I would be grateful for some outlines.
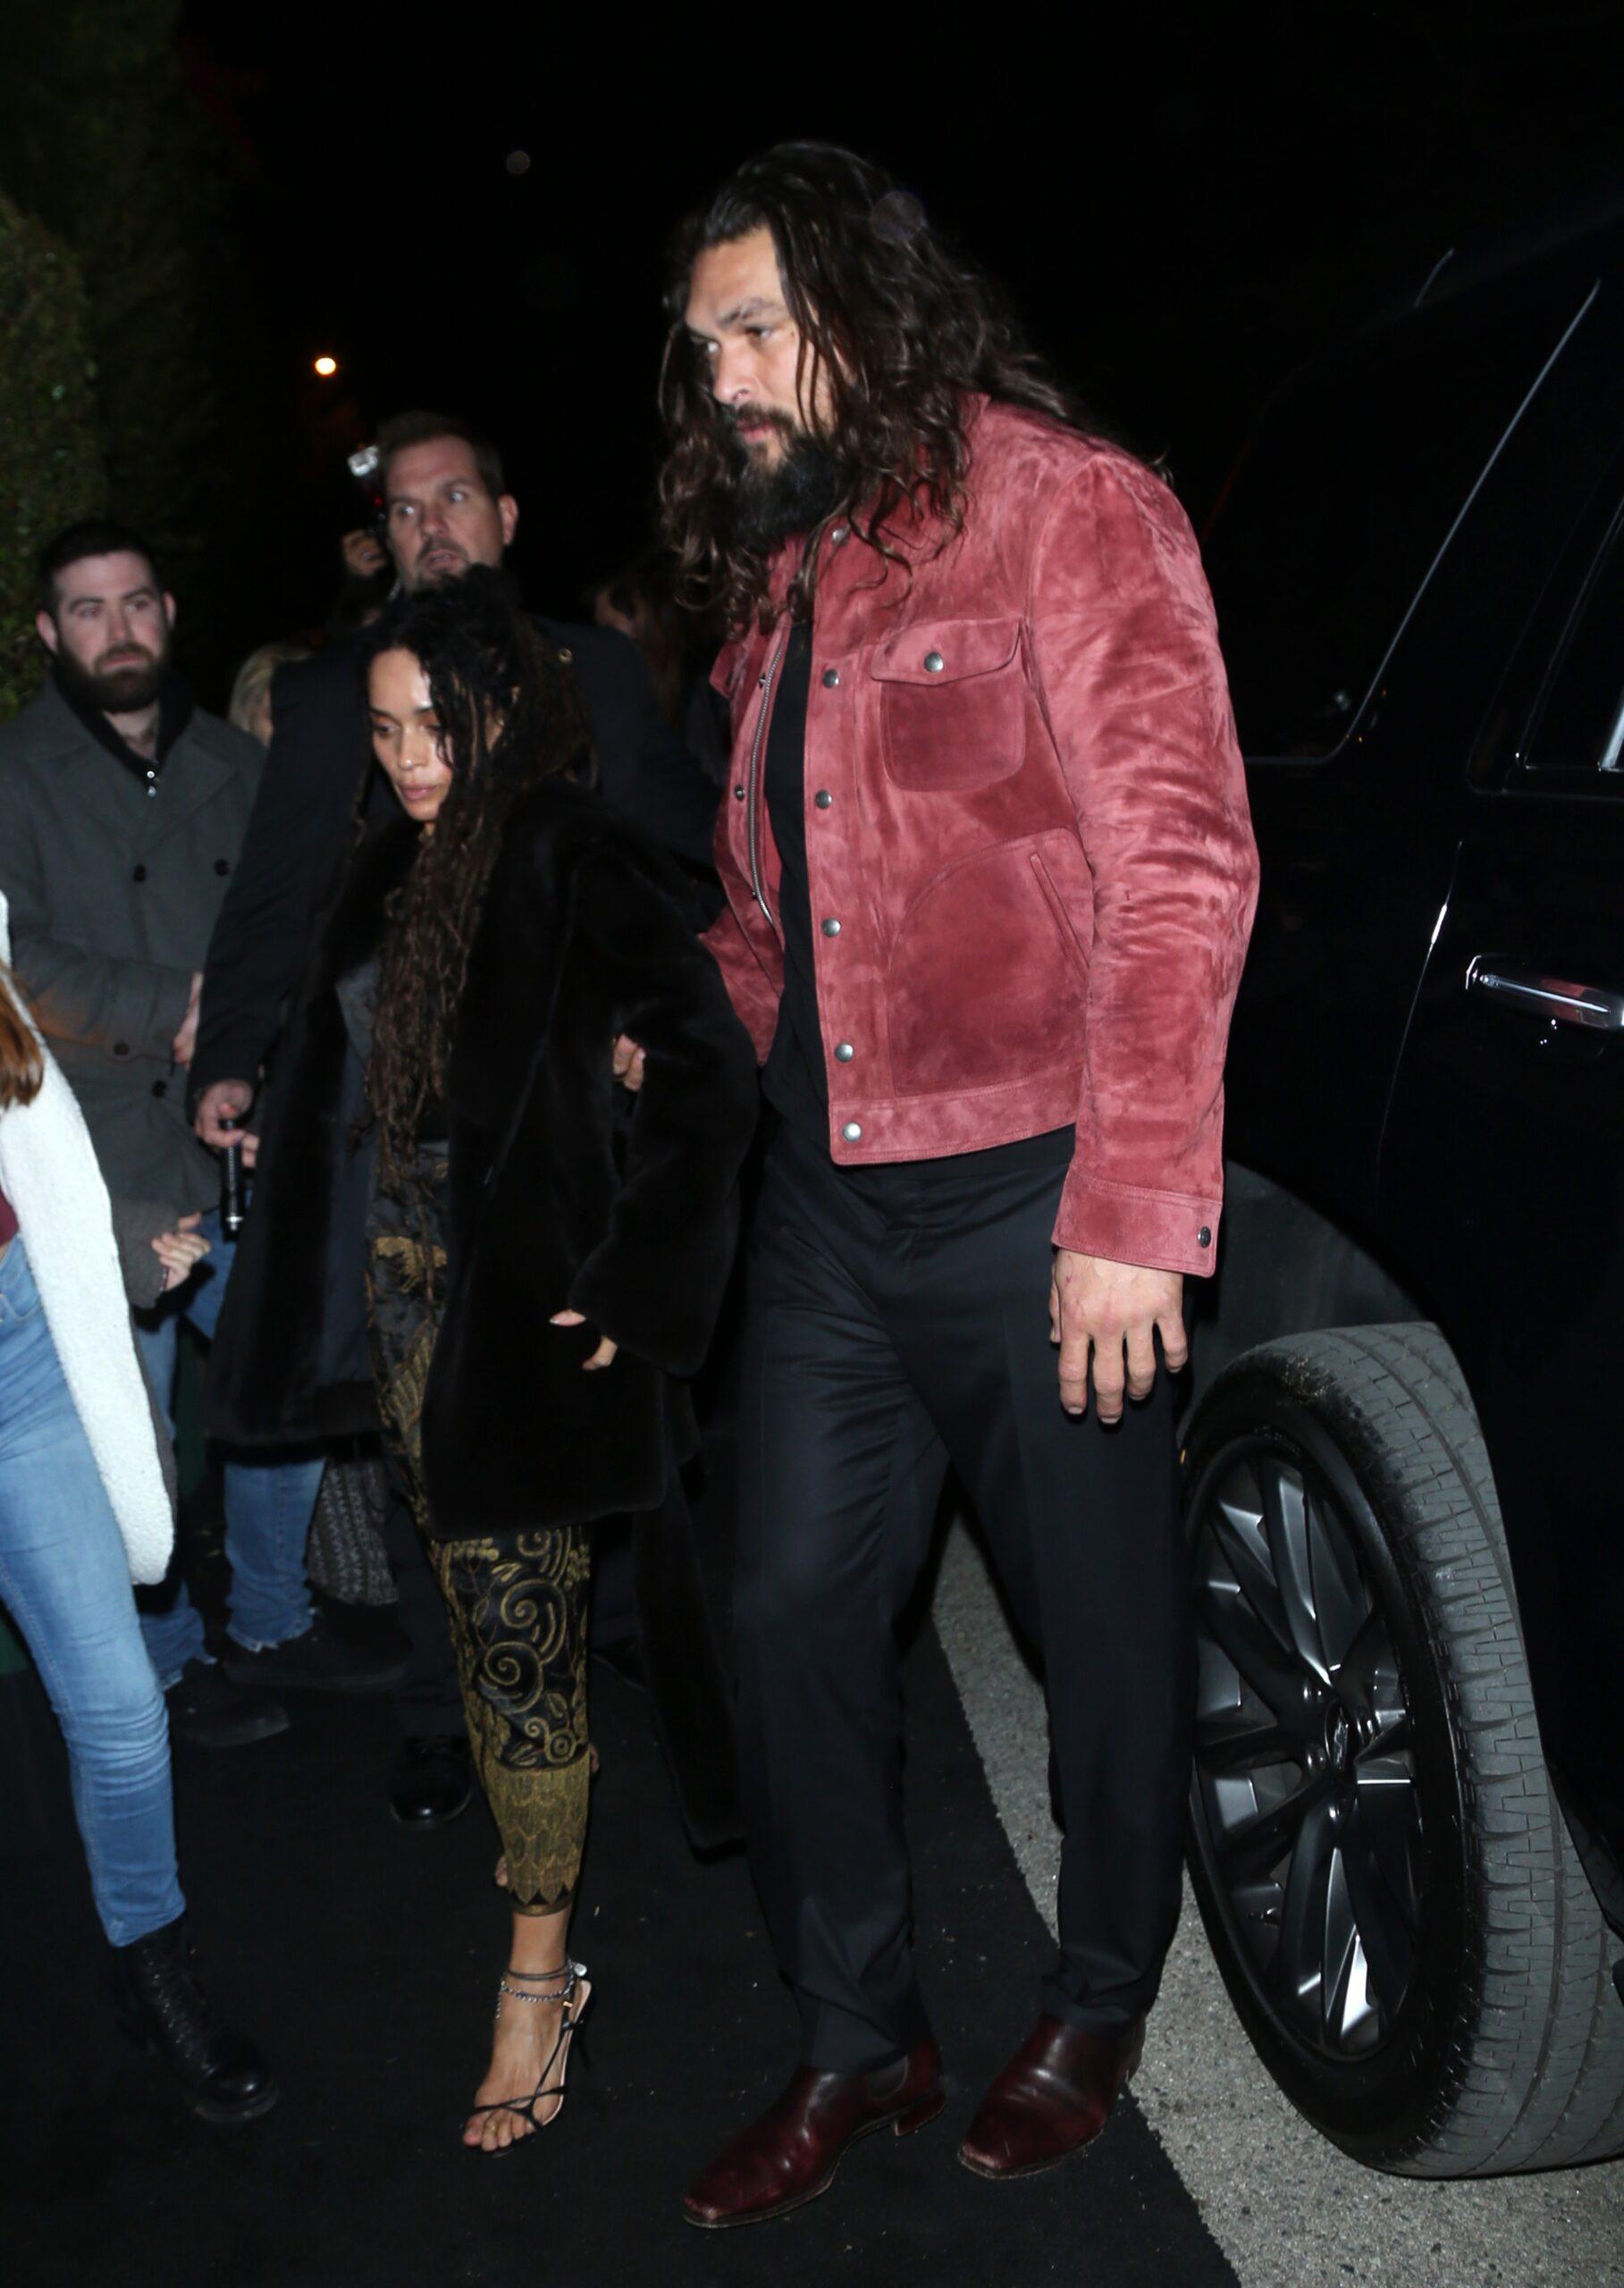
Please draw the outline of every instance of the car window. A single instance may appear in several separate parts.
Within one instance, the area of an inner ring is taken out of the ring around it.
[[[1541,773],[1565,773],[1586,778],[1604,771],[1611,786],[1624,789],[1624,529],[1623,514],[1568,627],[1519,760],[1524,768]]]
[[[1318,757],[1334,751],[1351,728],[1422,585],[1484,472],[1582,305],[1570,285],[1497,292],[1419,312],[1335,360],[1308,367],[1282,392],[1240,463],[1206,536],[1206,553],[1243,751],[1250,756]]]

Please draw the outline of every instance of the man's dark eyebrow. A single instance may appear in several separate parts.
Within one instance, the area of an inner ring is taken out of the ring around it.
[[[717,322],[719,327],[726,328],[767,314],[786,315],[784,305],[767,298],[750,297],[721,314]]]
[[[457,485],[478,485],[481,480],[475,475],[462,471],[434,481],[428,487],[414,492],[385,492],[385,507],[390,508],[402,501],[412,501],[425,497],[425,492],[438,490],[445,490]]]

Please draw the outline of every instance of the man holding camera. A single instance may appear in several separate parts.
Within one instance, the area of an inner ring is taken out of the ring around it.
[[[138,1325],[153,1391],[167,1409],[173,1385],[179,1320],[211,1333],[234,1254],[218,1217],[221,1164],[191,1133],[183,1099],[197,1035],[204,955],[239,853],[258,781],[262,753],[254,740],[198,708],[171,663],[175,610],[140,536],[99,518],[68,528],[40,559],[38,632],[53,664],[46,687],[0,735],[0,886],[10,904],[15,974],[77,1095],[111,1191],[200,1218],[212,1251],[189,1280]],[[201,1619],[177,1574],[143,1613],[143,1633],[177,1733],[211,1745],[238,1745],[285,1729],[288,1718],[267,1687],[354,1688],[388,1681],[388,1673],[335,1644],[312,1615],[304,1550],[321,1468],[319,1460],[225,1462],[226,1551],[233,1569],[227,1646],[220,1665],[209,1658]]]

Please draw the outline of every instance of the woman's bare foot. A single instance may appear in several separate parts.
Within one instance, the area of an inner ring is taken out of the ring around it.
[[[509,1973],[507,1982],[517,1992],[501,1994],[489,2071],[475,2093],[475,2108],[463,2129],[463,2142],[470,2149],[499,2153],[552,2122],[561,2107],[569,2043],[556,2057],[566,2002],[567,1974],[562,1971],[523,1976]],[[579,1979],[568,2006],[577,2020],[591,1991],[590,1981]],[[549,2093],[527,2103],[543,2082]],[[523,2111],[503,2103],[504,2098],[521,2100]],[[533,1995],[544,1998],[520,2000],[516,1995]]]

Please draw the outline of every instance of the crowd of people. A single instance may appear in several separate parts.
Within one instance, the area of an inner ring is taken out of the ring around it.
[[[243,665],[225,722],[197,705],[172,660],[177,606],[142,535],[100,518],[55,535],[38,565],[45,686],[0,741],[0,1591],[60,1719],[120,2015],[210,2119],[249,2118],[276,2101],[273,2066],[215,2008],[198,1973],[177,1867],[169,1741],[231,1754],[286,1728],[288,1695],[392,1691],[402,1736],[385,1788],[394,1818],[432,1830],[482,1792],[496,1821],[510,1920],[491,2053],[461,2134],[501,2152],[553,2120],[592,1982],[569,1947],[590,1824],[589,1646],[643,1671],[692,1840],[744,1838],[802,2031],[794,2077],[688,2190],[683,2215],[710,2229],[784,2215],[823,2191],[855,2136],[925,2127],[944,2106],[940,2064],[914,1971],[902,1816],[896,1623],[922,1569],[948,1465],[966,1485],[1047,1682],[1053,1788],[1064,1823],[1058,1949],[1026,2037],[982,2100],[959,2155],[984,2176],[1044,2168],[1091,2141],[1136,2062],[1176,1915],[1192,1678],[1176,1513],[1171,1376],[1185,1360],[1182,1283],[1215,1262],[1224,1046],[1255,897],[1255,861],[1215,623],[1191,533],[1167,486],[1070,402],[911,192],[831,146],[795,145],[749,162],[683,228],[669,282],[661,547],[594,593],[591,625],[527,609],[503,566],[520,518],[497,444],[460,417],[408,410],[377,433],[380,528],[346,542],[347,607],[323,645],[268,644]],[[743,1171],[765,1101],[765,1145],[745,1267],[732,1659],[707,1612],[683,1476],[702,1443],[692,1397],[733,1270]],[[216,1627],[193,1603],[174,1527],[173,1401],[180,1327],[207,1343],[206,1421],[221,1457],[229,1600]],[[358,1457],[370,1471],[403,1653],[338,1628],[311,1593],[312,1518]],[[694,672],[695,625],[720,638],[713,674]]]

